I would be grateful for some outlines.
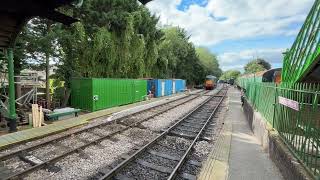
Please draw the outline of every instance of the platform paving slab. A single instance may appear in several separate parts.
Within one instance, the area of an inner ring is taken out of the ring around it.
[[[87,124],[90,120],[105,116],[111,115],[111,114],[132,108],[137,106],[151,103],[165,99],[170,98],[181,95],[184,93],[179,93],[174,95],[157,98],[152,99],[147,101],[143,101],[131,104],[120,106],[115,107],[86,114],[76,117],[68,119],[56,121],[51,124],[45,126],[34,128],[27,129],[12,133],[3,135],[0,136],[0,150],[8,146],[28,141],[46,136],[57,133],[62,132],[68,129]]]
[[[261,146],[249,127],[248,123],[241,107],[240,96],[240,92],[233,87],[228,90],[228,111],[225,119],[225,123],[220,136],[218,139],[214,148],[210,154],[208,159],[205,163],[199,177],[202,180],[271,180],[284,180],[279,170],[269,157],[267,153],[263,151],[262,146]]]

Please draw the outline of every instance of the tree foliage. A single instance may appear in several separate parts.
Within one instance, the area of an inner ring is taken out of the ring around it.
[[[217,59],[216,55],[212,54],[207,48],[201,47],[197,47],[196,50],[198,56],[201,62],[205,68],[205,73],[208,75],[213,75],[217,77],[220,77],[222,73],[222,71],[219,67],[218,59]]]
[[[50,21],[37,18],[32,20],[28,25],[26,30],[27,34],[22,34],[21,40],[26,39],[24,42],[28,50],[23,55],[33,56],[33,61],[37,59],[41,60],[44,54],[49,54],[51,58],[58,59],[56,77],[62,80],[66,81],[65,85],[70,86],[70,78],[75,77],[132,78],[141,78],[145,77],[162,78],[180,78],[187,79],[187,82],[193,84],[201,83],[207,74],[212,74],[216,76],[220,76],[221,72],[216,56],[210,53],[207,49],[201,48],[196,49],[193,44],[189,41],[189,37],[183,29],[176,27],[161,29],[157,27],[158,21],[158,17],[151,14],[149,10],[135,0],[93,0],[89,1],[84,1],[82,6],[77,9],[60,8],[59,10],[80,20],[69,27],[59,24],[50,24],[50,31],[46,31]],[[22,55],[20,59],[28,59]]]
[[[270,63],[263,59],[258,58],[258,59],[250,61],[251,62],[247,63],[245,67],[244,66],[245,73],[253,73],[265,70],[267,70],[271,69],[271,67]]]
[[[230,70],[223,72],[222,76],[219,78],[222,80],[235,79],[239,77],[241,73],[241,72],[237,70]]]
[[[152,69],[152,76],[159,78],[178,78],[187,79],[189,84],[197,84],[202,83],[207,72],[206,66],[201,62],[196,52],[194,45],[189,41],[189,37],[186,32],[182,29],[178,27],[171,27],[163,30],[164,34],[163,41],[159,45],[159,55],[156,63]]]
[[[63,79],[74,76],[89,77],[106,77],[129,78],[135,78],[151,76],[152,68],[157,61],[158,53],[158,45],[163,34],[156,26],[158,18],[150,14],[148,10],[133,0],[128,1],[100,0],[95,0],[91,1],[85,1],[81,8],[73,13],[80,18],[80,22],[70,27],[63,27],[60,35],[58,38],[62,48],[63,56],[59,66],[59,71]],[[70,66],[65,67],[68,63]]]

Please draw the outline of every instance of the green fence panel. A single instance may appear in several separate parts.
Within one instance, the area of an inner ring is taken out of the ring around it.
[[[320,84],[301,84],[283,83],[279,86],[273,83],[260,83],[252,82],[244,84],[246,88],[246,93],[247,98],[254,108],[263,115],[265,119],[277,130],[284,141],[293,153],[303,164],[312,175],[319,178],[320,174],[320,96]]]

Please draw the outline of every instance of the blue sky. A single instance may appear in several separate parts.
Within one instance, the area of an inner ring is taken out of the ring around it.
[[[154,13],[160,17],[160,21],[159,25],[166,25],[179,26],[185,29],[191,36],[191,40],[195,45],[205,47],[217,55],[221,66],[222,70],[235,69],[242,70],[243,66],[252,59],[258,57],[263,58],[270,62],[274,67],[278,67],[282,66],[282,52],[291,47],[292,44],[315,0],[154,0],[146,6]]]

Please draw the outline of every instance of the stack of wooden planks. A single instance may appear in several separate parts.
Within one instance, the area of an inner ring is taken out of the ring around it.
[[[30,124],[32,123],[32,126],[35,127],[41,127],[44,122],[42,121],[44,121],[44,117],[42,109],[42,106],[39,107],[38,104],[32,104],[32,122],[30,122]]]

